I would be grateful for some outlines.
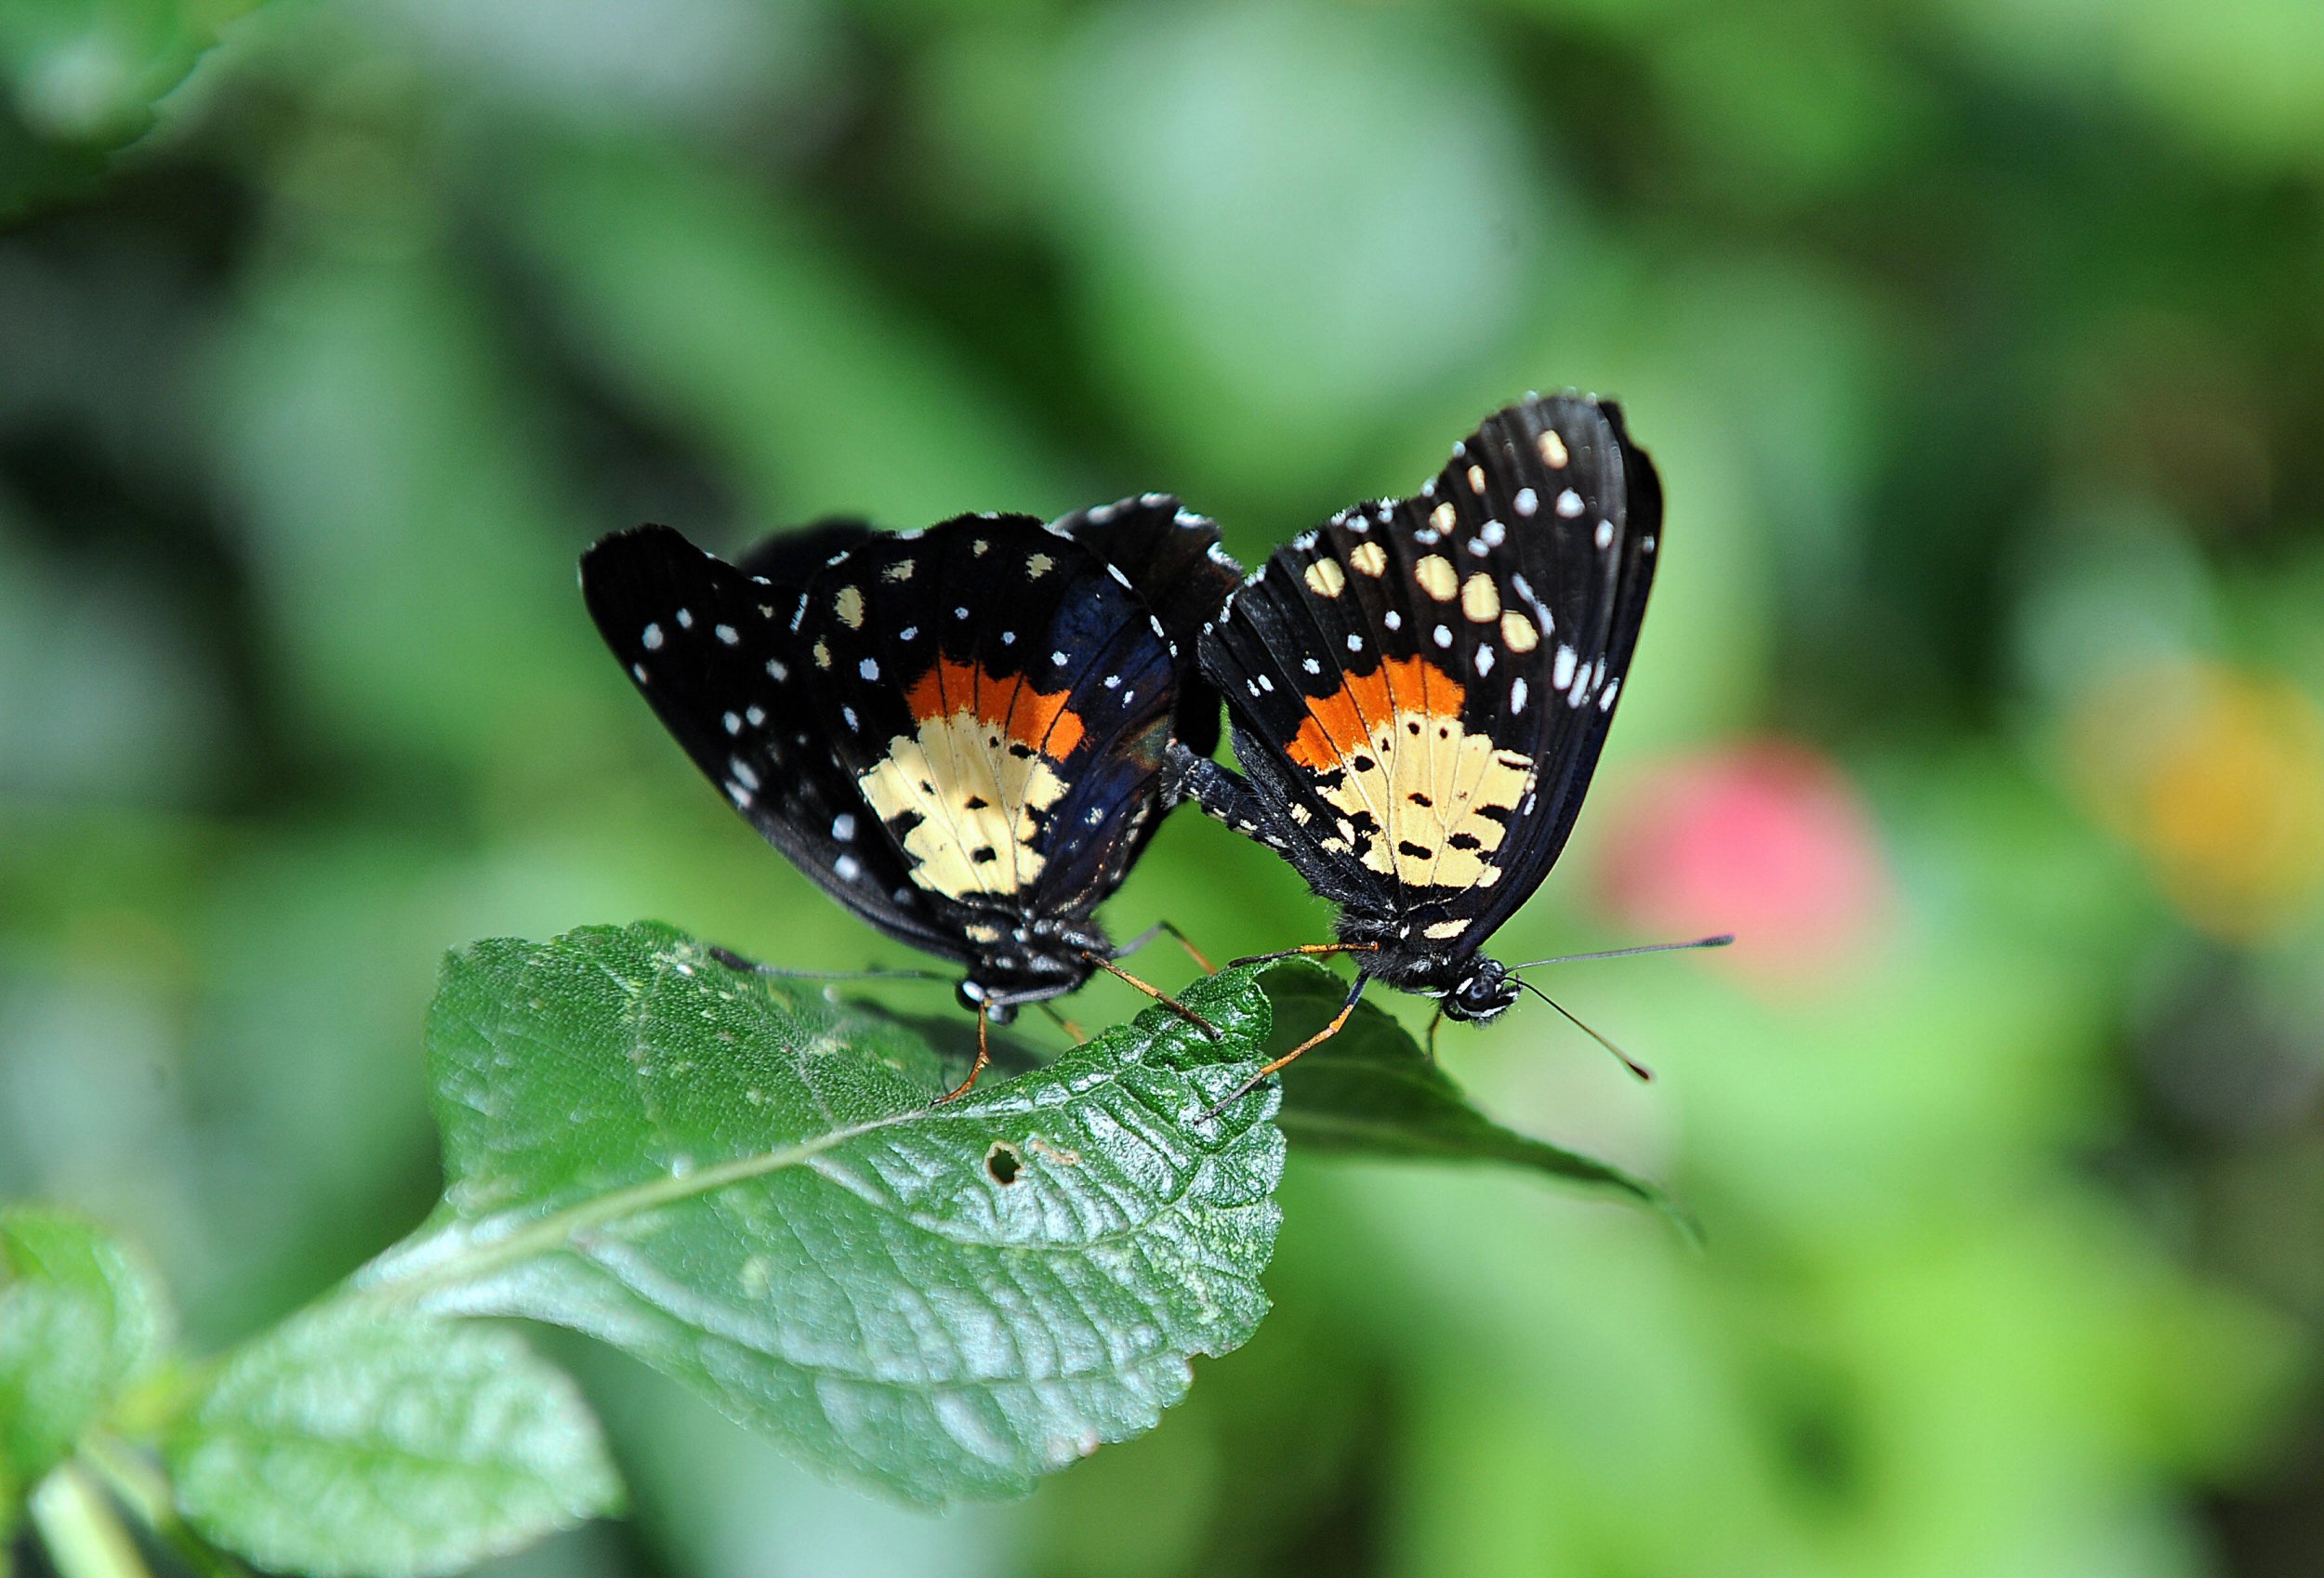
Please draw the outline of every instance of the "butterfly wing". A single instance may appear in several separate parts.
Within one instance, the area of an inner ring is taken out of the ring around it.
[[[650,525],[607,536],[584,555],[580,573],[585,600],[603,638],[673,737],[755,828],[827,892],[891,935],[944,956],[961,960],[967,953],[913,882],[901,851],[880,835],[878,819],[832,750],[789,625],[803,593],[724,564],[667,527]]]
[[[836,751],[905,857],[913,880],[972,939],[988,941],[1035,917],[1080,921],[1119,883],[1159,808],[1159,770],[1176,691],[1166,636],[1136,594],[1087,548],[1029,517],[964,517],[920,533],[876,539],[820,572],[810,584],[796,636],[831,710],[826,721]]]
[[[1219,732],[1219,697],[1201,674],[1196,658],[1202,630],[1217,615],[1241,578],[1242,569],[1224,551],[1216,522],[1183,507],[1174,495],[1149,493],[1068,514],[1051,527],[1076,539],[1121,573],[1161,625],[1177,676],[1176,730],[1181,742],[1203,755],[1216,747]]]
[[[761,538],[734,560],[734,569],[795,591],[801,589],[826,564],[879,534],[868,522],[849,516],[824,519],[800,528],[774,533]]]
[[[1646,456],[1627,441],[1618,406],[1569,396],[1532,400],[1491,416],[1418,496],[1350,509],[1281,549],[1243,585],[1203,642],[1202,666],[1225,693],[1241,759],[1271,830],[1320,892],[1369,917],[1415,919],[1432,948],[1472,950],[1538,887],[1565,843],[1605,735],[1643,617],[1660,532],[1660,488]]]

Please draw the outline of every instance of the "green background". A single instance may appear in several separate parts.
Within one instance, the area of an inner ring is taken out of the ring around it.
[[[909,963],[761,847],[659,731],[587,624],[572,564],[595,534],[652,518],[720,547],[834,510],[910,526],[970,508],[1045,512],[1166,488],[1216,517],[1247,560],[1345,502],[1412,489],[1486,410],[1537,386],[1618,394],[1670,498],[1663,576],[1600,780],[1567,861],[1502,940],[1507,958],[1734,927],[1728,955],[1570,966],[1544,979],[1661,1076],[1644,1087],[1538,1005],[1444,1038],[1447,1065],[1498,1117],[1669,1181],[1710,1233],[1697,1254],[1643,1212],[1552,1194],[1522,1174],[1292,1159],[1269,1322],[1144,1440],[1103,1451],[1023,1503],[931,1519],[821,1484],[667,1384],[585,1345],[550,1341],[604,1413],[637,1508],[502,1568],[538,1574],[2095,1574],[2310,1573],[2324,1566],[2324,12],[2310,0],[1791,0],[942,5],[939,0],[17,0],[0,17],[0,1182],[99,1214],[164,1263],[198,1346],[220,1348],[297,1306],[414,1224],[434,1193],[417,1030],[440,952],[472,938],[650,916],[792,965]],[[1219,955],[1321,938],[1328,916],[1265,851],[1181,816],[1108,913],[1117,935],[1167,914]],[[1135,1000],[1101,980],[1072,1009],[1103,1023]]]

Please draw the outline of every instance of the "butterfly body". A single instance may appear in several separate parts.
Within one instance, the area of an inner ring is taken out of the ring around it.
[[[1201,667],[1225,695],[1236,757],[1248,778],[1182,751],[1176,771],[1206,811],[1280,850],[1320,895],[1339,904],[1338,946],[1355,957],[1359,977],[1437,998],[1449,1019],[1489,1020],[1516,999],[1518,979],[1483,951],[1491,935],[1538,887],[1564,848],[1600,753],[1635,645],[1658,548],[1662,495],[1650,460],[1629,441],[1615,404],[1565,396],[1532,399],[1490,416],[1416,496],[1349,508],[1280,549],[1238,588],[1202,639]]]
[[[670,731],[744,817],[830,895],[885,933],[962,966],[961,1000],[998,1023],[1030,1004],[1074,991],[1117,953],[1093,911],[1117,887],[1170,803],[1163,764],[1183,719],[1200,739],[1208,691],[1195,670],[1193,642],[1235,577],[1212,525],[1157,494],[1044,523],[1026,516],[965,516],[917,533],[885,534],[848,522],[772,539],[730,566],[660,526],[610,535],[583,558],[583,591],[601,632]]]

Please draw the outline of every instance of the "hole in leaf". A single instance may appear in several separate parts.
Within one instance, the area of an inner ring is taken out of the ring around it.
[[[985,1165],[988,1173],[997,1183],[1006,1186],[1016,1181],[1024,1164],[1023,1155],[1014,1145],[1006,1140],[995,1140],[985,1155]]]

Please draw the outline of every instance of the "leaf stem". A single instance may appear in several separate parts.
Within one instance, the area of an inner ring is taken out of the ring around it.
[[[234,1558],[217,1549],[188,1525],[179,1514],[170,1484],[165,1475],[128,1444],[94,1430],[80,1442],[77,1455],[125,1507],[203,1578],[249,1578],[249,1570]]]
[[[149,1570],[104,1493],[73,1463],[63,1464],[48,1474],[33,1491],[30,1505],[31,1518],[44,1546],[62,1578],[152,1578]]]

